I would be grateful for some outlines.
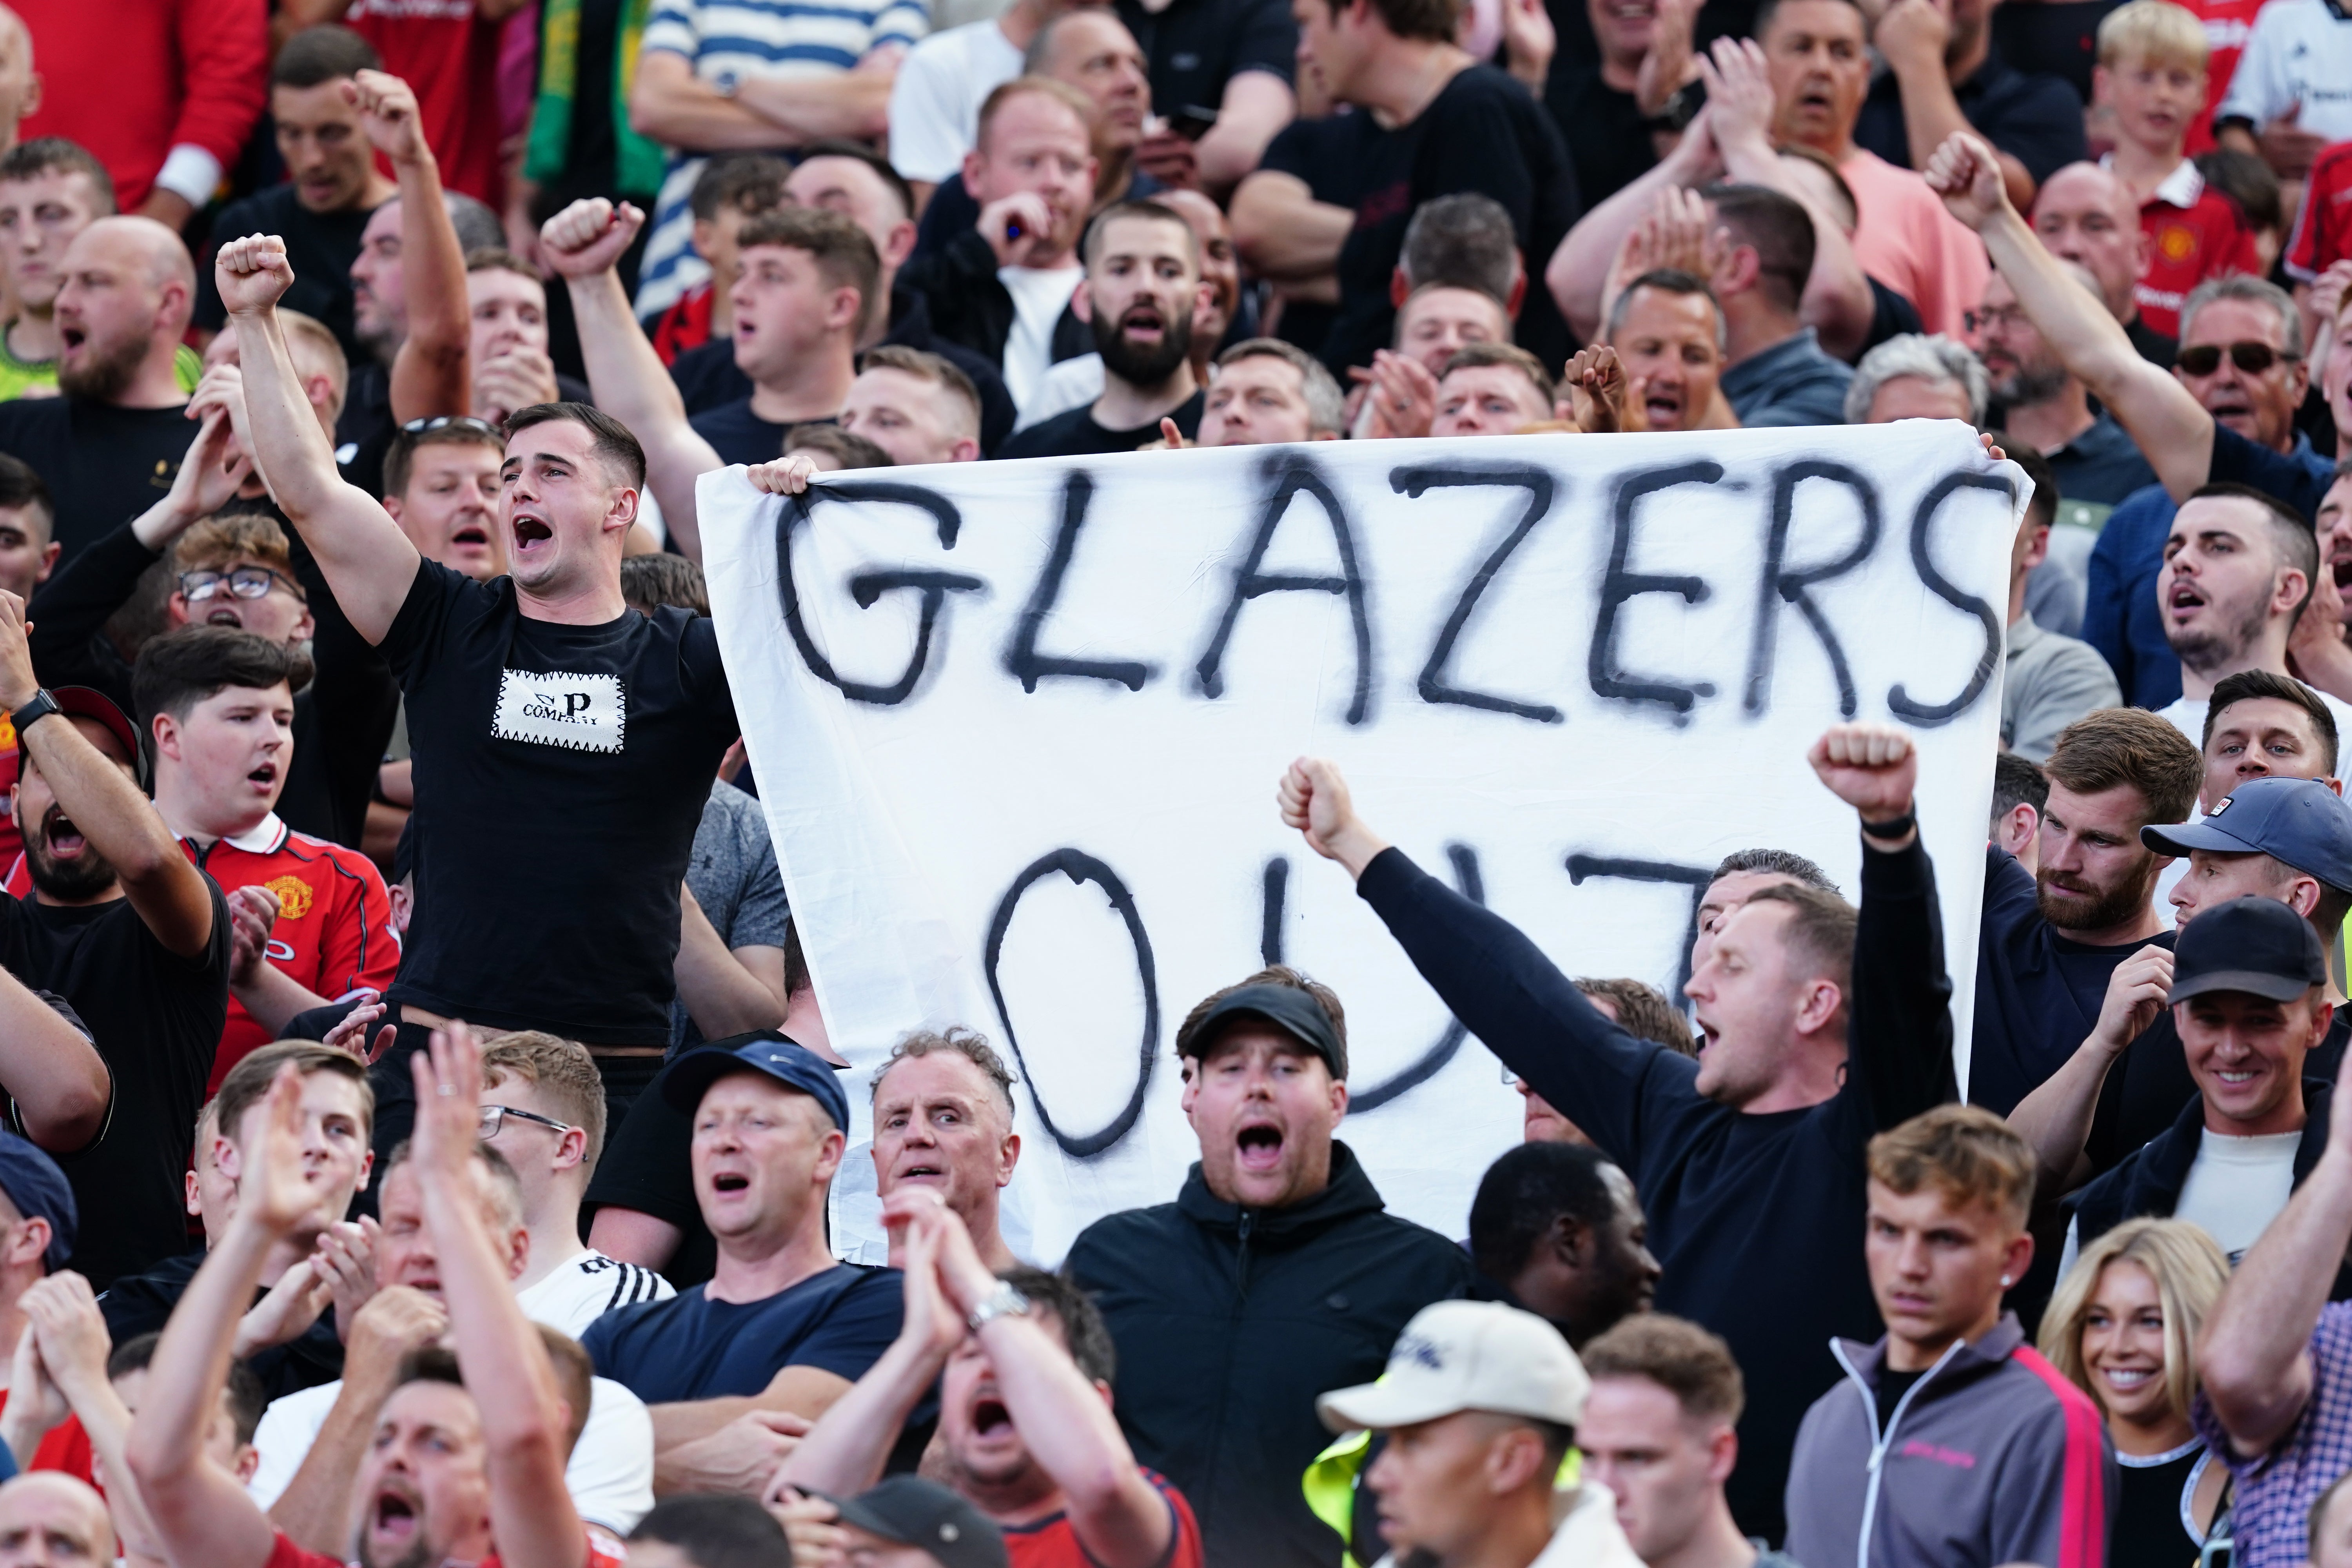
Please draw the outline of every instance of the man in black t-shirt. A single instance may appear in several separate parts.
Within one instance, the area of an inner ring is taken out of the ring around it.
[[[35,677],[20,600],[0,593],[0,702],[17,730],[22,764],[13,808],[36,892],[31,901],[0,897],[0,961],[22,980],[62,995],[88,1025],[111,1084],[111,1104],[94,1142],[58,1159],[74,1187],[82,1224],[71,1264],[98,1288],[186,1247],[183,1187],[198,1113],[226,1014],[231,923],[220,889],[192,862],[135,783],[139,744],[131,721],[101,696],[78,688],[53,696]]]
[[[1163,121],[1206,118],[1209,127],[1188,144],[1183,132],[1168,124],[1146,137],[1135,152],[1139,167],[1171,183],[1196,184],[1224,194],[1256,165],[1269,142],[1297,112],[1292,84],[1298,34],[1289,5],[1280,0],[1118,0],[1113,8],[1147,56],[1153,112]],[[1188,167],[1197,173],[1194,180],[1182,178]]]
[[[624,602],[618,567],[645,482],[646,453],[624,425],[581,404],[538,405],[510,416],[497,526],[505,537],[509,575],[484,584],[425,559],[379,504],[341,479],[292,374],[274,306],[291,279],[281,241],[262,236],[224,247],[215,270],[241,348],[248,423],[256,460],[360,634],[379,646],[403,686],[414,759],[416,913],[390,1002],[400,1008],[406,1045],[425,1026],[455,1015],[503,1029],[543,1028],[604,1049],[665,1046],[685,867],[719,757],[740,731],[710,622],[677,610],[637,616]],[[379,1110],[379,1143],[397,1105],[390,1095]]]
[[[1357,106],[1334,153],[1364,170],[1362,188],[1335,267],[1341,302],[1321,356],[1335,372],[1367,363],[1389,340],[1395,310],[1389,287],[1411,215],[1423,202],[1459,191],[1477,191],[1496,198],[1510,214],[1523,257],[1549,258],[1579,214],[1575,176],[1559,131],[1523,85],[1496,67],[1476,63],[1453,42],[1455,7],[1441,0],[1318,0],[1301,5],[1300,60],[1317,70],[1334,100]],[[1549,289],[1532,289],[1518,324],[1517,340],[1547,363],[1564,362],[1570,344]]]
[[[2038,184],[2062,167],[2087,157],[2081,100],[2061,78],[2021,70],[2004,60],[1991,44],[1988,0],[1961,0],[1943,5],[1930,0],[1897,0],[1877,19],[1870,40],[1890,68],[1874,81],[1854,127],[1854,142],[1898,167],[1921,168],[1947,134],[1970,128],[1995,146],[2011,197],[2021,207],[2030,207]]]
[[[257,232],[283,236],[299,279],[283,304],[319,320],[336,336],[348,360],[358,364],[368,358],[354,329],[350,268],[358,257],[369,214],[394,195],[394,182],[379,169],[357,106],[346,101],[341,89],[362,70],[381,68],[375,50],[355,32],[339,25],[308,27],[288,40],[270,68],[269,110],[278,150],[287,167],[287,180],[224,207],[211,228],[212,247]],[[206,335],[219,331],[226,319],[217,292],[207,277],[199,279],[194,325]]]
[[[1207,305],[1211,290],[1202,279],[1199,240],[1192,227],[1178,212],[1155,201],[1120,203],[1095,219],[1084,247],[1087,275],[1073,296],[1073,308],[1090,326],[1103,366],[1105,390],[1098,399],[1018,431],[996,454],[1003,458],[1095,455],[1130,451],[1161,437],[1160,420],[1171,417],[1187,438],[1197,434],[1203,395],[1190,363],[1194,312]]]

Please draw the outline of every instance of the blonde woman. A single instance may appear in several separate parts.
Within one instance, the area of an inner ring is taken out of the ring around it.
[[[2041,1352],[2095,1401],[2105,1414],[2121,1471],[2121,1490],[2107,1561],[2155,1568],[2189,1568],[2221,1504],[2229,1477],[2191,1427],[2189,1410],[2195,1386],[2192,1346],[2229,1278],[2228,1258],[2206,1231],[2183,1220],[2140,1218],[2112,1228],[2089,1245],[2060,1284],[2042,1321]]]

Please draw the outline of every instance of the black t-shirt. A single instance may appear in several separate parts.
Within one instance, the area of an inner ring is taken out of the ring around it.
[[[1155,12],[1137,0],[1115,0],[1114,9],[1146,55],[1154,112],[1168,118],[1198,109],[1213,116],[1222,105],[1226,84],[1234,76],[1251,69],[1265,70],[1286,84],[1293,79],[1297,42],[1296,24],[1286,0],[1176,0]]]
[[[1475,64],[1455,76],[1413,122],[1383,131],[1371,115],[1359,113],[1333,122],[1346,127],[1338,151],[1365,170],[1353,230],[1342,246],[1336,268],[1342,303],[1320,355],[1335,372],[1370,363],[1374,351],[1390,345],[1395,312],[1389,289],[1410,216],[1419,205],[1437,196],[1473,190],[1494,197],[1510,213],[1531,276],[1537,277],[1580,212],[1574,174],[1558,129],[1523,85],[1495,67]],[[1548,364],[1562,363],[1570,348],[1567,331],[1547,288],[1529,288],[1516,337]]]
[[[86,1023],[110,1077],[111,1099],[104,1129],[93,1143],[78,1152],[55,1156],[74,1190],[79,1219],[77,1247],[68,1264],[100,1288],[187,1249],[184,1177],[192,1154],[194,1126],[226,1016],[231,923],[221,891],[207,877],[213,932],[204,951],[184,958],[159,943],[127,899],[69,909],[0,896],[0,962],[26,984],[60,993]]]
[[[1587,206],[1598,204],[1649,171],[1657,162],[1654,140],[1633,95],[1611,88],[1602,79],[1599,66],[1555,59],[1547,81],[1544,104],[1557,126],[1575,128],[1575,135],[1567,139],[1580,200]],[[1531,259],[1528,271],[1540,274],[1542,262]]]
[[[1276,135],[1259,162],[1259,170],[1287,174],[1307,184],[1314,201],[1353,209],[1362,198],[1367,171],[1350,157],[1359,128],[1349,123],[1356,112],[1344,104],[1325,119],[1296,121]],[[1294,299],[1284,303],[1276,335],[1310,353],[1319,353],[1337,316],[1337,307],[1321,301]]]
[[[2136,312],[2131,321],[2126,324],[2125,331],[2135,350],[2143,359],[2166,370],[2173,368],[2178,353],[2178,340],[2152,327],[2142,315]]]
[[[1908,298],[1874,278],[1865,275],[1874,297],[1874,318],[1863,350],[1864,353],[1895,336],[1924,332],[1924,323],[1916,307]]]
[[[779,423],[761,418],[753,410],[750,395],[692,416],[689,425],[712,447],[722,465],[754,464],[774,461],[782,455],[785,433],[803,423],[833,423],[832,417]]]
[[[69,562],[84,545],[142,514],[167,493],[197,428],[177,405],[163,409],[125,408],[79,398],[16,399],[0,404],[0,451],[17,457],[35,469],[49,489],[55,504],[56,537],[63,546],[59,564]]]
[[[168,1258],[142,1274],[120,1278],[97,1299],[113,1344],[119,1346],[142,1334],[162,1331],[204,1259],[204,1252],[196,1251]],[[336,1332],[334,1312],[328,1309],[306,1331],[289,1342],[258,1351],[245,1360],[271,1400],[337,1380],[342,1373],[343,1347]],[[267,1298],[268,1281],[255,1292],[255,1304]]]
[[[284,184],[260,191],[224,207],[212,227],[210,245],[215,251],[226,241],[257,234],[276,235],[284,238],[295,279],[280,303],[320,321],[336,336],[350,362],[357,365],[368,353],[356,338],[350,268],[358,258],[372,208],[317,214],[301,205],[291,184]],[[210,265],[200,266],[192,322],[201,330],[218,331],[227,319]]]
[[[1992,46],[2006,58],[2032,62],[2036,69],[2064,79],[2085,105],[2093,96],[2092,70],[2096,62],[2096,31],[2099,22],[2123,0],[2042,0],[2036,4],[1996,7],[1991,17]]]
[[[1105,428],[1093,418],[1091,405],[1084,405],[1015,433],[997,454],[998,458],[1076,457],[1131,452],[1162,436],[1157,417],[1140,427],[1115,431]],[[1204,404],[1204,392],[1197,391],[1185,402],[1168,415],[1188,439],[1196,436]]]
[[[510,577],[483,584],[426,560],[380,647],[404,690],[418,806],[412,819],[417,909],[389,1000],[503,1028],[542,1028],[595,1046],[666,1045],[680,916],[679,889],[719,757],[740,731],[711,621],[667,607],[649,618],[632,611],[600,626],[569,626],[523,616]]]
[[[2087,158],[2081,98],[2060,78],[2022,72],[2010,66],[1995,51],[1953,92],[1968,122],[1999,150],[2018,159],[2037,184],[2063,166]],[[1855,143],[1903,169],[1915,166],[1896,77],[1887,70],[1873,83],[1854,128]]]
[[[748,400],[755,390],[752,382],[736,364],[732,339],[720,337],[679,353],[669,366],[670,376],[679,392],[688,416],[698,416],[728,405]]]
[[[397,430],[392,411],[388,367],[372,358],[352,361],[350,370],[345,402],[337,420],[335,455],[342,479],[380,500],[383,489],[383,466]]]
[[[1875,1390],[1876,1409],[1880,1432],[1883,1436],[1892,1425],[1896,1408],[1904,1397],[1926,1374],[1926,1369],[1912,1371],[1897,1371],[1882,1363]]]

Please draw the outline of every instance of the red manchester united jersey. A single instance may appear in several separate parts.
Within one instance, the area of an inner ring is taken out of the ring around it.
[[[2313,281],[2332,264],[2352,255],[2352,141],[2327,146],[2315,160],[2306,182],[2302,204],[2283,260],[2286,270],[2300,281]]]
[[[2157,332],[2178,337],[2180,308],[2189,292],[2208,278],[2236,272],[2260,274],[2260,262],[2252,230],[2235,202],[2219,191],[2208,187],[2193,163],[2184,161],[2142,207],[2142,226],[2147,240],[2147,259],[2135,290],[2141,315]]]

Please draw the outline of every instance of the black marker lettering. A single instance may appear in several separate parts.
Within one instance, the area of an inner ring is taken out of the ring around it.
[[[1267,862],[1263,871],[1262,897],[1261,956],[1265,966],[1270,967],[1282,963],[1283,939],[1282,924],[1290,862],[1284,857],[1276,857]]]
[[[1194,669],[1199,691],[1213,700],[1224,690],[1222,661],[1244,603],[1269,593],[1316,592],[1344,595],[1349,602],[1356,648],[1356,669],[1353,697],[1344,717],[1349,725],[1362,724],[1369,715],[1372,662],[1371,639],[1365,584],[1360,573],[1350,524],[1336,492],[1314,463],[1294,455],[1270,458],[1263,476],[1273,482],[1243,566],[1238,570],[1218,626]],[[1339,576],[1314,577],[1285,574],[1265,574],[1260,570],[1276,528],[1293,499],[1303,492],[1315,498],[1330,526],[1341,569]]]
[[[1567,858],[1566,865],[1573,885],[1580,885],[1588,879],[1613,879],[1649,883],[1678,884],[1689,888],[1690,909],[1680,945],[1676,972],[1670,1000],[1678,1007],[1683,1005],[1684,988],[1691,977],[1690,953],[1697,933],[1698,908],[1706,889],[1714,881],[1713,868],[1668,863],[1575,853]]]
[[[850,700],[883,706],[896,705],[914,692],[931,655],[933,635],[949,593],[977,591],[987,586],[982,579],[965,574],[919,570],[875,571],[852,575],[847,585],[859,608],[870,608],[885,592],[913,588],[921,595],[918,634],[908,665],[897,680],[885,684],[853,681],[838,674],[814,643],[803,617],[792,561],[793,534],[810,522],[814,504],[820,500],[867,500],[911,505],[932,515],[942,548],[953,548],[961,525],[960,511],[945,498],[923,487],[884,481],[854,481],[812,489],[801,495],[785,498],[776,540],[782,616],[797,650],[812,674],[838,689]]]
[[[1774,476],[1771,515],[1743,706],[1748,714],[1759,715],[1767,710],[1774,666],[1780,603],[1793,605],[1813,630],[1830,660],[1839,692],[1841,712],[1850,720],[1857,711],[1858,698],[1843,648],[1825,616],[1807,592],[1811,586],[1841,576],[1866,561],[1875,548],[1883,526],[1875,488],[1858,471],[1842,463],[1806,460],[1781,468]],[[1832,563],[1790,569],[1786,557],[1797,488],[1811,479],[1843,484],[1854,493],[1863,512],[1863,531],[1853,546]]]
[[[1156,666],[1140,661],[1088,660],[1040,653],[1037,645],[1045,622],[1055,606],[1074,556],[1094,490],[1090,476],[1082,470],[1070,473],[1065,482],[1062,517],[1049,556],[1003,657],[1003,667],[1033,695],[1043,678],[1058,677],[1103,680],[1137,692],[1158,673]]]
[[[1103,861],[1074,848],[1059,848],[1042,857],[1024,868],[1000,900],[989,927],[984,957],[986,977],[1007,1042],[1012,1048],[1042,1125],[1066,1156],[1082,1160],[1092,1159],[1118,1144],[1133,1128],[1140,1115],[1155,1064],[1160,1018],[1154,955],[1133,895],[1119,878]],[[1096,882],[1123,922],[1133,945],[1144,1004],[1144,1016],[1135,1086],[1124,1108],[1106,1126],[1090,1134],[1072,1135],[1058,1128],[1023,1056],[998,974],[1003,946],[1023,895],[1037,881],[1058,870],[1075,884]]]
[[[2003,646],[2001,619],[1983,599],[1962,592],[1940,573],[1931,559],[1929,535],[1935,518],[1946,501],[1962,489],[1986,489],[2014,498],[2011,483],[1994,475],[1958,472],[1947,477],[1927,492],[1915,513],[1910,536],[1910,558],[1922,583],[1938,597],[1979,620],[1984,633],[1984,647],[1969,679],[1957,697],[1945,703],[1924,703],[1911,697],[1899,681],[1888,693],[1888,706],[1897,716],[1920,726],[1932,727],[1946,724],[1973,705],[1988,689]]]
[[[1466,582],[1418,679],[1418,693],[1426,703],[1460,705],[1551,723],[1563,721],[1559,708],[1457,688],[1445,680],[1446,668],[1458,640],[1486,592],[1513,552],[1554,506],[1558,481],[1549,470],[1530,466],[1481,468],[1465,465],[1433,465],[1394,469],[1389,479],[1393,489],[1414,500],[1433,489],[1461,487],[1510,487],[1527,489],[1529,502],[1520,518]]]
[[[1633,676],[1618,668],[1616,645],[1618,610],[1635,596],[1654,593],[1677,594],[1688,604],[1703,603],[1711,594],[1707,583],[1697,577],[1642,574],[1628,570],[1636,507],[1641,500],[1656,492],[1687,484],[1715,485],[1724,478],[1721,466],[1710,461],[1699,461],[1635,473],[1620,483],[1613,504],[1613,534],[1609,565],[1602,583],[1597,618],[1588,660],[1588,679],[1596,696],[1663,704],[1685,718],[1699,697],[1715,694],[1710,682],[1678,684],[1663,679]]]

